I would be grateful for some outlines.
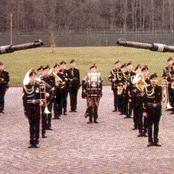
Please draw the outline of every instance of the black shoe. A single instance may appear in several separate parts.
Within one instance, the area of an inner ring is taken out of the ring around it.
[[[53,130],[50,126],[49,128],[46,129],[52,131]]]
[[[143,134],[140,134],[136,137],[143,137]]]
[[[72,110],[68,111],[71,112],[75,112]]]
[[[98,121],[94,121],[94,123],[98,124],[99,122]]]
[[[111,111],[113,112],[117,112],[116,108],[115,110]]]
[[[154,145],[153,142],[149,142],[147,146],[148,147],[150,147]]]
[[[40,147],[39,144],[34,145],[34,148],[39,148]]]
[[[67,115],[67,112],[64,112],[64,115]]]
[[[32,144],[27,148],[34,148],[36,147]]]
[[[46,135],[42,135],[42,138],[47,138],[47,136]]]
[[[87,124],[92,124],[92,122],[90,121],[88,121]]]
[[[158,142],[154,142],[154,146],[161,147],[161,146]]]
[[[132,119],[132,117],[127,117],[127,116],[123,119]]]
[[[146,133],[141,134],[144,136],[142,137],[148,137],[146,134]]]
[[[135,127],[133,128],[131,129],[133,130],[137,130],[139,128]]]

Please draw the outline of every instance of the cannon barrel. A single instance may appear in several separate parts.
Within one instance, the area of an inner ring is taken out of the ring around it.
[[[173,52],[174,54],[174,46],[169,46],[165,44],[153,43],[146,43],[136,42],[128,41],[121,39],[120,38],[117,42],[118,45],[126,47],[129,47],[141,49],[147,49],[151,51],[166,52]]]
[[[16,45],[12,45],[0,46],[0,54],[13,53],[11,52],[22,50],[30,49],[40,47],[43,45],[43,42],[40,40],[36,41],[35,41],[31,43],[28,43]]]

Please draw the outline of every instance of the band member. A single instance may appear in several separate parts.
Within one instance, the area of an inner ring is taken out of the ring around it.
[[[62,94],[59,94],[60,82],[56,82],[55,80],[55,90],[53,90],[53,105],[54,115],[54,119],[60,119],[61,113],[61,109],[62,105],[60,99],[61,101],[61,97],[60,95]],[[58,76],[58,74],[60,69],[59,68],[59,64],[56,63],[53,68],[53,72]]]
[[[77,96],[80,85],[80,75],[79,71],[76,67],[76,62],[73,58],[73,60],[71,60],[70,64],[71,68],[69,70],[69,89],[70,99],[70,103],[71,111],[69,112],[76,112],[77,108]]]
[[[134,98],[133,98],[134,96],[132,95],[132,91],[134,88],[134,83],[133,85],[132,81],[136,74],[133,70],[133,67],[131,62],[130,61],[127,65],[126,80],[127,80],[128,88],[128,94],[131,99],[128,103],[129,113],[128,117],[125,118],[131,118],[131,116],[133,112],[133,104]]]
[[[137,90],[135,84],[132,90],[132,95],[131,95],[134,100],[132,101],[133,103],[134,112],[133,116],[133,120],[134,126],[133,130],[137,130],[138,129],[138,125],[139,121],[138,116],[139,110],[137,110],[139,106],[138,107],[139,104],[137,99],[136,101]],[[134,72],[135,70],[136,75],[140,74],[141,72],[141,68],[140,64],[138,64],[135,69]],[[141,112],[140,112],[141,114],[143,113]]]
[[[69,73],[67,69],[66,68],[66,63],[67,62],[63,61],[60,63],[60,67],[59,76],[62,80],[63,87],[62,85],[61,90],[62,102],[62,106],[63,112],[61,112],[65,115],[67,115],[67,101],[69,86],[69,75],[68,75]]]
[[[168,66],[163,70],[163,75],[161,76],[165,79],[168,77],[174,62],[173,59],[174,58],[169,57],[168,61],[167,59]]]
[[[168,76],[166,80],[167,80],[167,91],[165,92],[167,92],[166,96],[167,94],[166,98],[167,96],[167,103],[166,110],[172,110],[172,113],[170,114],[174,114],[174,109],[173,111],[174,105],[174,97],[173,99],[174,95],[174,62],[169,73],[168,72]]]
[[[135,93],[134,110],[135,117],[138,119],[138,125],[139,133],[138,137],[144,137],[148,136],[146,135],[148,127],[148,124],[147,117],[143,117],[143,102],[144,90],[149,84],[146,83],[146,81],[149,82],[148,75],[148,67],[146,66],[144,66],[141,71],[142,71],[140,74],[136,74],[138,75],[134,78],[138,77],[137,80],[137,81],[135,85],[136,86],[135,91],[136,91]]]
[[[113,92],[114,96],[114,108],[113,112],[115,112],[118,110],[118,106],[117,91],[118,83],[121,82],[122,82],[123,76],[123,75],[120,68],[121,68],[121,65],[119,61],[116,61],[115,64],[115,68],[111,71],[108,79],[111,83],[111,88]]]
[[[23,98],[24,112],[29,121],[30,131],[30,148],[39,148],[39,141],[40,123],[40,114],[42,113],[42,109],[41,108],[44,104],[40,97],[41,97],[40,92],[40,88],[39,84],[36,83],[36,75],[35,71],[31,71],[28,75],[29,77],[29,83],[23,87]]]
[[[46,115],[47,123],[46,129],[48,130],[52,130],[51,124],[52,116],[52,106],[53,94],[53,90],[55,87],[55,81],[54,77],[50,76],[50,68],[48,64],[44,69],[44,74],[43,81],[45,81],[49,86],[50,84],[51,88],[46,88],[46,92],[50,95],[49,96],[47,99],[47,106],[48,110],[46,114],[45,112]]]
[[[95,64],[90,67],[90,72],[89,72],[87,77],[85,77],[82,83],[82,97],[87,99],[87,109],[85,114],[85,118],[88,117],[89,117],[89,121],[88,124],[93,122],[93,118],[94,119],[94,123],[98,123],[97,118],[98,120],[98,110],[100,99],[102,96],[102,79],[100,73],[97,72],[97,67]]]
[[[41,109],[40,114],[42,121],[42,138],[46,138],[46,128],[47,124],[46,115],[44,113],[45,106],[43,105],[44,106],[40,106],[40,111]],[[44,70],[43,66],[40,66],[37,70],[37,75],[40,80],[42,80],[44,76],[43,72]]]
[[[126,64],[124,64],[119,68],[121,68],[120,79],[117,85],[117,94],[118,110],[120,113],[120,115],[126,115],[127,118],[128,115],[128,111],[127,113],[128,105],[128,95],[125,96],[125,92],[128,92],[127,89],[128,86],[127,85],[126,77],[125,74],[127,70]]]
[[[0,113],[4,113],[5,97],[6,92],[9,87],[9,83],[10,79],[9,78],[9,74],[8,72],[4,70],[4,65],[1,61],[0,63]]]
[[[152,74],[150,77],[150,81],[151,83],[146,89],[145,87],[144,104],[144,111],[143,116],[147,117],[148,119],[148,147],[151,146],[155,145],[156,146],[160,146],[162,145],[158,144],[159,140],[158,136],[159,128],[159,124],[161,116],[161,110],[162,92],[162,87],[157,84],[158,82],[157,76],[156,74]],[[154,124],[154,131],[152,131],[152,128]]]

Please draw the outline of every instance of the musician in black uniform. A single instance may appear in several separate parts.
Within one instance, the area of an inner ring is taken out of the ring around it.
[[[167,98],[168,102],[167,100],[169,107],[168,105],[166,109],[168,110],[172,110],[172,113],[170,114],[174,114],[174,64],[173,62],[173,66],[172,66],[168,75],[168,77],[166,77],[167,82],[167,86],[168,90],[167,92],[168,98],[167,96],[168,100]]]
[[[139,114],[139,110],[137,110],[139,106],[138,107],[139,103],[139,101],[135,98],[137,98],[137,94],[138,90],[137,90],[135,85],[133,85],[131,97],[131,99],[133,99],[132,103],[133,102],[134,113],[133,111],[133,120],[134,126],[133,130],[137,130],[138,129],[139,117],[138,119]],[[136,74],[137,75],[141,73],[141,67],[139,63],[134,70]],[[141,110],[140,113],[142,114]]]
[[[70,64],[71,68],[69,70],[69,89],[70,99],[70,103],[71,111],[69,112],[76,112],[77,108],[77,96],[80,85],[80,74],[79,69],[76,68],[76,62],[74,59],[70,61]]]
[[[40,97],[40,87],[38,83],[36,81],[36,73],[33,71],[32,70],[29,74],[29,78],[30,80],[28,84],[23,88],[23,99],[24,113],[26,117],[27,117],[29,121],[30,131],[30,147],[33,148],[39,148],[39,141],[40,123],[40,119],[41,109],[44,104]]]
[[[116,61],[115,64],[115,68],[111,71],[108,79],[111,83],[111,88],[113,92],[114,96],[114,108],[113,112],[117,112],[118,108],[118,105],[117,92],[118,83],[122,81],[123,76],[121,70],[121,65],[119,61]]]
[[[166,79],[168,77],[171,70],[174,62],[173,59],[174,58],[169,57],[168,61],[167,59],[168,66],[164,68],[166,69],[163,70],[163,74],[162,77]]]
[[[44,105],[40,107],[40,114],[42,121],[42,138],[46,138],[46,128],[47,124],[46,115],[44,113],[45,106]],[[40,66],[37,70],[37,76],[39,80],[42,80],[44,76],[44,70],[43,66]],[[42,95],[44,95],[43,93]]]
[[[162,97],[162,87],[157,84],[158,82],[157,76],[156,74],[152,74],[150,77],[150,81],[151,83],[146,89],[145,87],[144,104],[144,109],[143,116],[147,117],[148,119],[148,147],[151,146],[155,145],[156,146],[160,146],[162,145],[158,144],[159,140],[158,136],[159,128],[159,124],[162,113],[161,111],[162,109],[161,105]],[[154,132],[152,129],[153,125],[154,127]]]
[[[62,111],[63,109],[62,113],[65,115],[67,115],[67,101],[69,86],[69,73],[67,69],[66,68],[66,63],[67,62],[63,61],[61,62],[60,63],[60,67],[59,76],[62,80],[62,84],[63,84],[60,90],[61,90],[61,94],[62,100],[61,98],[62,102]]]
[[[49,113],[44,113],[46,114],[47,122],[46,130],[52,130],[51,124],[52,116],[52,105],[53,101],[52,103],[53,97],[53,90],[55,87],[55,80],[53,76],[50,76],[50,68],[48,64],[44,69],[44,74],[43,81],[45,81],[49,86],[50,84],[51,88],[46,88],[46,92],[50,95],[49,96],[47,99],[47,106]]]
[[[10,79],[9,78],[9,74],[8,72],[4,70],[4,66],[3,62],[0,62],[0,113],[4,113],[4,112],[5,96],[6,92],[9,87],[9,83]]]
[[[55,89],[53,91],[53,105],[54,115],[54,119],[60,119],[61,113],[61,109],[60,109],[62,106],[60,99],[61,99],[61,95],[60,97],[61,93],[59,96],[59,91],[60,83],[56,82],[55,83]],[[59,70],[60,70],[59,68],[59,64],[56,63],[53,68],[53,72],[58,76]]]
[[[133,113],[133,109],[134,95],[132,95],[132,91],[134,88],[134,83],[133,85],[132,81],[136,74],[133,70],[133,66],[131,62],[127,63],[127,72],[125,73],[128,87],[128,94],[131,99],[128,103],[129,113],[127,117],[125,118],[131,118],[131,116]]]
[[[94,119],[94,123],[98,123],[97,118],[98,120],[98,109],[100,100],[102,96],[102,81],[101,74],[97,72],[97,67],[95,64],[90,67],[90,73],[89,71],[88,76],[83,79],[82,84],[82,98],[85,98],[87,101],[87,108],[85,114],[85,118],[89,117],[89,122],[86,122],[89,124],[93,122],[93,118]]]

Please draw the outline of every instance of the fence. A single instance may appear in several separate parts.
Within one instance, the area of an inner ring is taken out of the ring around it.
[[[114,46],[116,45],[116,41],[120,38],[124,38],[128,40],[144,42],[152,43],[152,42],[169,44],[172,45],[174,44],[174,34],[172,33],[160,33],[136,32],[138,33],[132,32],[126,33],[110,31],[103,31],[101,32],[81,32],[77,33],[67,32],[58,34],[57,33],[55,38],[56,46],[61,47],[65,47],[96,46]],[[46,33],[27,33],[23,34],[14,34],[13,37],[13,43],[16,44],[28,42],[33,41],[38,39],[42,39],[45,45],[46,46],[50,46],[50,34]],[[0,45],[5,45],[10,43],[10,38],[8,33],[0,33]]]

